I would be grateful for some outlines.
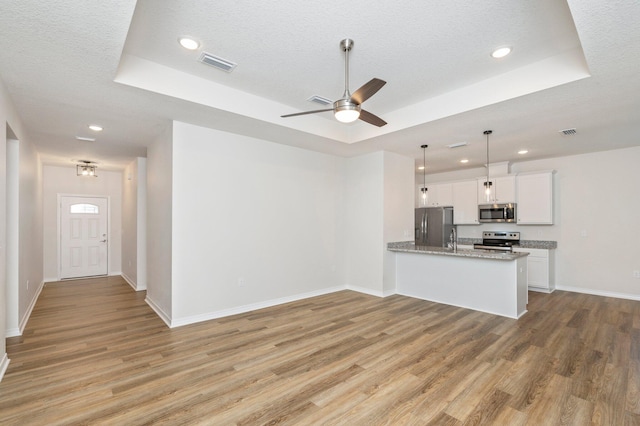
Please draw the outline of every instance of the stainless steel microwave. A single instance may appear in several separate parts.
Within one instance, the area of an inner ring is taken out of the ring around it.
[[[480,223],[509,223],[516,222],[517,216],[517,209],[515,203],[505,203],[503,204],[484,204],[478,206],[479,210],[478,218]]]

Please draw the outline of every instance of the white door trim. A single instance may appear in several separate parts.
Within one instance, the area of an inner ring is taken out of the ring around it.
[[[56,225],[57,229],[56,233],[57,237],[56,251],[57,255],[57,280],[60,281],[62,275],[61,268],[62,270],[61,259],[61,209],[62,197],[100,198],[105,198],[107,201],[107,275],[111,275],[112,268],[111,267],[112,258],[111,243],[111,203],[110,196],[106,195],[73,194],[68,193],[57,193],[57,216]]]

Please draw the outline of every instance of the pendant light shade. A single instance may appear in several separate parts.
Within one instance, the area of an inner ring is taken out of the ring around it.
[[[485,183],[484,181],[485,190],[486,202],[491,202],[491,189],[492,183],[489,179],[489,137],[492,133],[492,130],[486,130],[482,133],[486,136],[486,167],[487,175]]]
[[[428,198],[428,191],[426,185],[426,148],[429,146],[425,144],[426,145],[420,145],[423,150],[423,186],[421,190],[422,192],[422,206],[427,206]]]

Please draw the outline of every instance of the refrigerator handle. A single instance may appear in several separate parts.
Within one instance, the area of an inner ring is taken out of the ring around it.
[[[424,240],[426,241],[428,237],[428,216],[426,212],[425,213],[423,217],[424,227],[424,232],[423,230],[424,236]]]

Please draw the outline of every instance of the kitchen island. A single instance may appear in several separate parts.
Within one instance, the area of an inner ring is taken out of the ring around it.
[[[504,316],[517,319],[527,312],[526,307],[528,298],[527,287],[527,253],[516,253],[463,249],[455,250],[438,247],[417,247],[411,242],[388,243],[387,250],[395,252],[396,262],[396,293],[403,295]]]

